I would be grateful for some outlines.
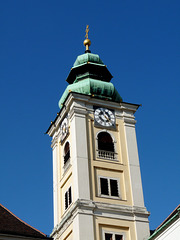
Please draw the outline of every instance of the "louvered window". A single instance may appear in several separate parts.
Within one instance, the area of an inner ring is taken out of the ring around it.
[[[69,207],[72,202],[72,194],[71,187],[69,187],[69,188],[65,193],[65,210]]]
[[[103,196],[117,197],[121,196],[119,194],[119,188],[118,179],[115,179],[103,177],[99,177],[100,183],[100,195]]]

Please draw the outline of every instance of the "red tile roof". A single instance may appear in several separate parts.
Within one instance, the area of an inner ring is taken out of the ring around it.
[[[180,209],[180,204],[172,211],[174,212],[170,212],[172,213],[159,225],[156,229],[157,230],[163,225],[170,219],[171,219],[173,215],[175,215],[178,211],[179,207]]]
[[[16,216],[2,205],[0,203],[0,234],[7,234],[24,236],[28,237],[39,238],[49,238],[45,234],[34,228],[23,221]]]

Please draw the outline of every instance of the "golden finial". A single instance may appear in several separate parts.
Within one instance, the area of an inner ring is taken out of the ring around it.
[[[91,41],[88,39],[89,25],[86,26],[86,32],[85,30],[86,34],[85,37],[86,39],[84,41],[84,46],[86,47],[86,51],[84,52],[90,52],[89,47],[91,45]]]

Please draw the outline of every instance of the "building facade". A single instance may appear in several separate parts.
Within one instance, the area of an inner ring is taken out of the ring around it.
[[[148,239],[149,240],[176,240],[180,239],[180,205],[178,205],[170,215],[157,227],[153,233]]]
[[[53,165],[54,217],[54,228],[51,236],[56,240],[93,240],[141,240],[148,239],[149,235],[149,225],[148,218],[149,214],[144,205],[143,193],[140,170],[136,138],[135,125],[136,121],[134,115],[139,105],[124,102],[112,83],[111,82],[112,75],[97,54],[92,54],[89,49],[90,41],[88,38],[84,42],[86,49],[86,53],[78,56],[68,76],[67,81],[69,84],[59,101],[60,112],[47,130],[47,134],[52,137]]]

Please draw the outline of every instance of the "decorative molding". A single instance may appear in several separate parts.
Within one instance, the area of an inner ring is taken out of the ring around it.
[[[136,120],[133,118],[131,118],[123,117],[124,123],[125,126],[134,127],[135,129]]]
[[[51,148],[53,149],[57,146],[58,142],[58,136],[57,136],[53,138],[52,141]]]
[[[123,112],[126,111],[131,112],[132,116],[136,112],[140,105],[136,104],[128,103],[124,102],[118,103],[110,101],[105,101],[101,99],[98,99],[88,95],[85,95],[77,93],[71,92],[68,96],[62,108],[58,114],[60,114],[59,115],[50,126],[48,131],[47,134],[52,137],[62,119],[69,111],[69,109],[72,104],[72,103],[79,102],[80,105],[83,101],[83,103],[85,107],[84,109],[86,110],[86,114],[87,114],[89,110],[91,114],[92,113],[92,109],[88,107],[92,104],[92,105],[96,105],[101,107],[105,107],[114,109],[116,112],[116,116],[122,118],[120,117],[125,116]]]
[[[72,119],[74,116],[79,117],[85,117],[87,114],[87,109],[85,107],[73,106],[72,107],[69,112],[69,118],[72,122]]]

